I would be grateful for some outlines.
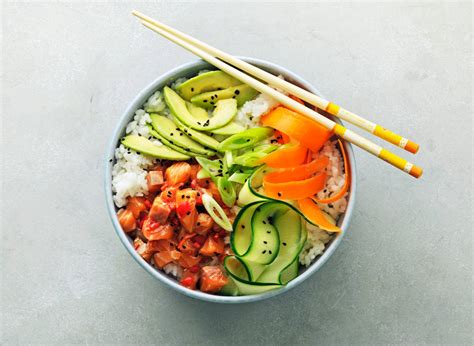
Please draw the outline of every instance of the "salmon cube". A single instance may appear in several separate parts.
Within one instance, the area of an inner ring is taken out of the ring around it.
[[[220,291],[228,282],[228,278],[224,274],[221,268],[217,266],[206,266],[201,268],[201,276],[200,287],[201,291],[211,293],[215,293]]]
[[[164,224],[167,220],[171,211],[171,208],[164,202],[163,201],[160,196],[159,196],[154,199],[154,200],[151,208],[149,213],[149,217],[154,221],[160,224]]]
[[[163,172],[160,170],[156,170],[154,171],[150,171],[146,176],[147,185],[148,187],[148,191],[151,193],[155,193],[159,191],[161,187],[164,183]]]

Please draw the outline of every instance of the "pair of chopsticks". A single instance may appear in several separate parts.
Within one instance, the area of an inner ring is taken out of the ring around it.
[[[260,92],[270,95],[284,105],[322,125],[344,139],[416,178],[422,175],[423,169],[413,164],[384,148],[322,115],[272,88],[276,87],[289,93],[331,114],[349,122],[375,135],[412,153],[417,153],[419,145],[409,140],[359,116],[286,81],[217,49],[169,26],[159,22],[137,11],[132,11],[132,14],[140,19],[143,25],[184,48],[221,70],[236,78]],[[267,85],[255,79],[251,75],[268,83]],[[241,71],[234,67],[238,67]]]

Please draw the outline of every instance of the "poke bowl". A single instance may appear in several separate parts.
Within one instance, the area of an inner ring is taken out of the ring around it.
[[[118,237],[132,257],[151,275],[166,285],[187,296],[206,301],[222,303],[242,303],[262,300],[290,290],[313,275],[335,251],[348,228],[355,200],[356,172],[353,152],[350,144],[339,140],[330,131],[283,106],[269,96],[258,92],[202,60],[198,60],[180,66],[159,77],[140,92],[122,115],[113,135],[106,154],[105,191],[107,208]],[[241,59],[318,95],[318,90],[293,72],[267,61],[251,58]]]

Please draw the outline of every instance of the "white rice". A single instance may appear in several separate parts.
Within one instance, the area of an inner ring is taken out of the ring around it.
[[[145,195],[148,191],[146,180],[147,169],[153,166],[156,162],[156,160],[126,148],[121,144],[115,151],[115,156],[116,162],[113,167],[112,172],[112,190],[114,193],[113,199],[117,207],[122,207],[126,205],[128,197],[139,196]],[[149,130],[147,124],[151,122],[149,115],[142,109],[138,109],[135,113],[134,119],[127,125],[126,134],[139,135],[146,137],[149,136]],[[150,138],[154,144],[159,146],[163,145],[158,139]]]
[[[299,257],[299,261],[301,265],[309,266],[316,258],[318,256],[322,254],[327,244],[333,236],[321,229],[316,226],[307,223],[307,240]]]
[[[182,277],[183,271],[183,270],[178,264],[171,262],[169,263],[163,267],[164,272],[169,275],[171,275],[178,279],[178,280]]]
[[[246,102],[242,106],[238,111],[234,119],[235,122],[247,128],[258,127],[261,116],[267,113],[279,104],[277,100],[270,96],[265,94],[260,94],[254,99]],[[287,95],[287,93],[275,88],[277,90]],[[278,78],[284,79],[283,76],[279,75]]]

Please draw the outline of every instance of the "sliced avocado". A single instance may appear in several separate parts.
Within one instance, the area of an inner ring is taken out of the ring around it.
[[[202,107],[209,109],[213,107],[215,103],[219,100],[233,98],[237,99],[237,105],[240,106],[246,102],[254,98],[259,92],[245,84],[243,84],[236,86],[232,87],[222,90],[207,92],[191,97],[191,102],[197,106]]]
[[[230,122],[230,123],[220,128],[209,131],[214,134],[221,135],[231,135],[244,131],[246,128],[240,125],[235,122]]]
[[[220,143],[218,141],[211,137],[201,132],[192,129],[181,122],[175,117],[173,119],[177,127],[179,128],[186,134],[197,142],[201,144],[206,147],[210,148],[216,151]]]
[[[176,145],[172,142],[168,141],[165,137],[161,136],[158,132],[155,131],[151,125],[148,125],[149,129],[149,133],[154,137],[161,141],[163,144],[172,149],[183,154],[195,157],[200,156],[205,157],[205,155],[194,153],[190,151],[187,151],[183,148]]]
[[[200,144],[196,142],[185,134],[178,128],[176,126],[173,121],[164,116],[156,114],[149,114],[152,121],[152,127],[160,136],[165,138],[169,142],[174,145],[180,146],[182,148],[186,151],[192,152],[208,156],[213,156],[217,153],[207,149]]]
[[[164,145],[160,146],[156,145],[146,138],[141,136],[135,135],[129,135],[123,138],[122,138],[121,142],[124,146],[134,150],[141,153],[154,157],[162,159],[173,160],[186,160],[190,159],[190,156],[183,154],[168,147]]]
[[[178,86],[176,90],[185,100],[189,100],[195,95],[208,91],[225,89],[237,85],[242,84],[239,80],[221,71],[212,71],[203,73],[186,81]]]
[[[209,117],[208,111],[206,109],[199,107],[195,105],[190,102],[186,101],[186,105],[189,112],[196,120],[202,120],[206,121]]]
[[[175,91],[168,87],[164,87],[164,94],[165,100],[173,115],[186,125],[193,129],[204,131],[208,131],[222,127],[231,121],[237,112],[237,103],[235,99],[231,99],[221,100],[217,102],[216,107],[213,112],[213,116],[205,121],[203,120],[199,121],[195,119],[188,109],[186,103]]]

